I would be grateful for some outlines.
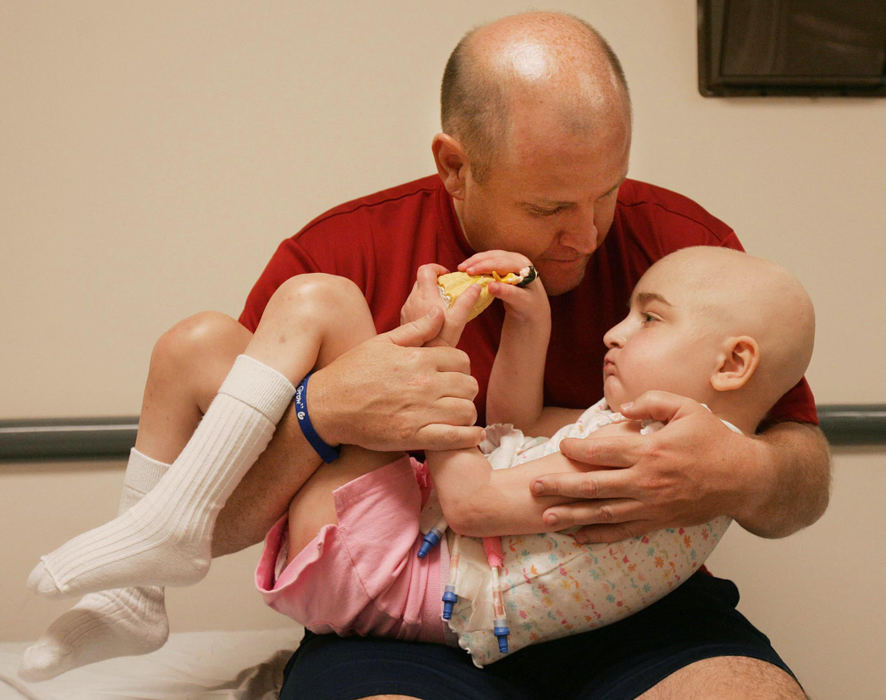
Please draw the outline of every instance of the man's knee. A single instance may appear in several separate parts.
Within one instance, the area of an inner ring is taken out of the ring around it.
[[[642,700],[690,700],[694,698],[717,698],[741,700],[763,699],[768,700],[804,700],[807,696],[793,677],[781,668],[762,660],[737,656],[723,656],[704,659],[693,663],[673,673],[641,696]]]

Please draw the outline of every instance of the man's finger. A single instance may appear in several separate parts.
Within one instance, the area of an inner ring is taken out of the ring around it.
[[[430,372],[445,374],[448,376],[438,376],[437,379],[448,381],[453,378],[450,373],[470,375],[470,358],[464,351],[444,345],[438,346],[424,346],[416,356],[423,362],[424,369]],[[450,392],[443,391],[440,395],[444,395]]]
[[[625,468],[633,466],[641,457],[647,445],[645,436],[625,436],[592,438],[568,438],[563,440],[560,446],[561,452],[567,457],[589,468],[595,467],[608,467]]]
[[[627,417],[636,420],[653,420],[663,423],[667,423],[690,414],[708,410],[703,406],[694,400],[673,393],[661,391],[647,391],[630,404],[621,406],[621,413]]]
[[[459,394],[451,391],[449,395],[439,398],[433,406],[445,415],[448,423],[459,426],[474,426],[477,419],[477,414],[476,407],[473,401],[473,395],[466,392]]]
[[[443,325],[444,318],[442,308],[434,308],[424,316],[378,336],[402,347],[420,347],[437,336]]]
[[[611,526],[635,520],[638,508],[640,504],[632,499],[605,499],[599,500],[564,504],[550,507],[544,511],[543,518],[546,526],[561,529],[577,526],[596,525],[604,525]]]
[[[633,498],[637,495],[636,491],[631,485],[628,470],[595,470],[584,473],[558,473],[545,475],[534,479],[530,486],[534,496],[558,496],[572,499],[593,500],[620,498]]]

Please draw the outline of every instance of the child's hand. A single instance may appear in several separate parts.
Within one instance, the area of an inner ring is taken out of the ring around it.
[[[506,312],[515,321],[528,324],[548,324],[550,315],[548,298],[540,279],[537,278],[524,287],[492,281],[488,286],[489,292],[504,303]],[[519,273],[532,265],[531,261],[522,254],[501,250],[490,250],[473,255],[458,266],[459,270],[471,275],[491,274],[496,271],[501,277],[510,272]]]
[[[412,291],[401,309],[401,324],[408,323],[428,314],[435,308],[442,308],[444,315],[444,324],[438,336],[425,344],[429,346],[444,345],[455,347],[466,324],[472,307],[479,296],[481,289],[477,287],[467,289],[451,307],[442,298],[437,282],[437,277],[448,272],[446,268],[438,264],[430,263],[419,268]]]
[[[432,309],[438,307],[445,310],[447,305],[441,297],[437,283],[437,276],[450,272],[444,267],[433,262],[419,267],[413,287],[401,310],[400,317],[401,325],[414,321],[430,313]]]

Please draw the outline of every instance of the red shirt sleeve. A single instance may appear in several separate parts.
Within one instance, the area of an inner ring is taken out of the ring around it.
[[[769,412],[765,420],[767,422],[778,422],[793,421],[818,425],[819,423],[817,411],[813,394],[805,378],[804,378],[781,398]]]

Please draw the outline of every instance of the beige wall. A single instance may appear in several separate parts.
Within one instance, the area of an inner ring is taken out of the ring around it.
[[[0,6],[0,294],[6,313],[0,357],[0,418],[136,414],[152,340],[179,318],[205,307],[238,314],[247,291],[278,242],[316,214],[344,199],[431,172],[430,139],[437,128],[437,90],[446,55],[463,31],[476,23],[526,7],[513,2],[281,2],[80,0],[76,3],[6,0]],[[886,402],[886,383],[881,365],[886,325],[882,278],[885,221],[886,99],[703,99],[696,90],[694,0],[572,0],[559,5],[596,23],[621,56],[633,90],[636,128],[631,174],[689,194],[736,228],[747,249],[789,265],[807,285],[818,307],[818,348],[809,375],[820,403]],[[740,580],[744,593],[743,609],[765,627],[817,697],[874,697],[874,660],[883,658],[885,562],[879,548],[866,546],[863,533],[883,531],[884,453],[876,450],[838,451],[833,506],[822,522],[788,541],[764,542],[735,530],[714,557],[715,568]],[[34,599],[20,587],[33,560],[65,536],[98,522],[114,512],[121,464],[0,466],[0,523],[7,574],[0,586],[0,633],[6,640],[33,637],[62,607]],[[176,627],[279,625],[249,592],[252,551],[216,564],[208,583],[172,595]]]

